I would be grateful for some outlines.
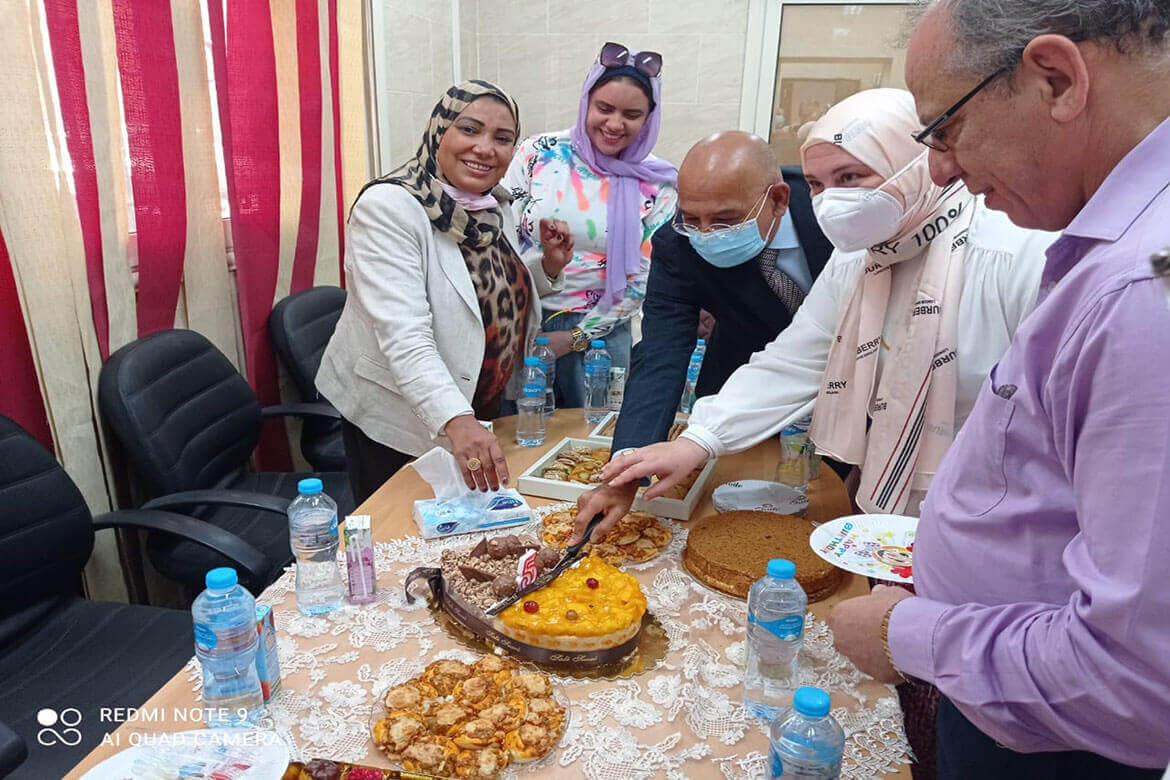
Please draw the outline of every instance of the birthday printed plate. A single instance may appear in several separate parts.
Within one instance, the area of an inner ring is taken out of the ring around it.
[[[817,555],[841,569],[864,576],[900,583],[913,583],[912,570],[912,558],[917,518],[890,514],[860,514],[840,518],[817,527],[810,536],[810,546]]]

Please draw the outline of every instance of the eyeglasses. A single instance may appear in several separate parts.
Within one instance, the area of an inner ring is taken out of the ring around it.
[[[649,78],[654,78],[660,75],[662,66],[662,56],[659,52],[644,51],[632,56],[627,46],[613,42],[608,42],[603,45],[598,57],[598,62],[608,68],[630,65]]]
[[[935,137],[935,133],[955,115],[966,103],[998,77],[1012,69],[1011,67],[1006,66],[999,69],[987,77],[929,124],[920,132],[911,134],[915,141],[935,151],[944,152],[949,151],[949,146],[939,138]]]
[[[677,210],[671,220],[671,225],[675,232],[687,238],[698,236],[706,233],[742,227],[757,219],[762,212],[764,202],[774,185],[770,185],[755,203],[745,218],[740,222],[734,225],[719,223],[710,225],[706,231],[697,226],[689,224],[683,219],[681,210]]]

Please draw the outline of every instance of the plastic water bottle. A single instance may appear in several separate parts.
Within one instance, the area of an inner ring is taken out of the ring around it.
[[[599,423],[609,411],[609,379],[612,362],[603,340],[594,340],[584,358],[584,377],[585,405],[584,410],[586,421],[593,424]]]
[[[795,691],[792,707],[774,720],[770,728],[770,777],[788,780],[825,780],[839,777],[845,738],[843,729],[830,714],[830,697],[824,690],[814,687],[801,687]]]
[[[337,505],[323,490],[321,479],[309,478],[298,482],[299,496],[289,505],[290,545],[297,560],[295,590],[298,609],[305,615],[317,615],[329,612],[341,606],[345,593],[345,589],[337,562],[337,552],[339,544]]]
[[[541,360],[545,378],[544,416],[546,420],[551,417],[555,411],[555,397],[554,390],[556,358],[549,344],[549,340],[547,336],[537,336],[535,340],[533,355]]]
[[[195,600],[192,606],[196,655],[202,665],[203,675],[202,693],[205,723],[210,727],[230,727],[254,725],[265,711],[261,686],[257,671],[255,658],[258,647],[255,601],[251,594],[239,584],[236,570],[226,567],[209,570],[205,578],[206,589]]]
[[[701,368],[702,360],[702,356],[696,352],[692,354],[688,367],[686,377],[686,383],[679,406],[679,411],[683,413],[691,413],[696,397],[696,388]]]
[[[771,720],[790,700],[797,678],[797,657],[803,642],[804,621],[807,608],[807,596],[795,578],[795,565],[786,559],[772,559],[767,566],[766,575],[753,583],[748,594],[747,658],[744,701],[747,709],[756,717]]]
[[[539,446],[544,443],[546,431],[544,413],[546,406],[546,385],[541,359],[535,356],[530,356],[525,359],[525,365],[522,377],[522,397],[517,401],[518,413],[516,429],[517,443],[522,446]]]
[[[818,478],[822,461],[822,456],[816,452],[814,441],[807,437],[808,432],[811,426],[812,417],[810,415],[794,423],[791,426],[804,433],[806,437],[804,446],[808,459],[808,482]]]
[[[701,358],[705,355],[706,347],[706,343],[705,339],[697,339],[694,354],[698,354]]]

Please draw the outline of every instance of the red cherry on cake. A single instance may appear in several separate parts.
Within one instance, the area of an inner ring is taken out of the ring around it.
[[[599,583],[597,579],[591,577],[586,580],[586,585],[591,589],[596,589],[599,587]]]
[[[535,613],[539,610],[539,606],[537,602],[529,600],[523,603],[523,609],[527,612],[531,614]]]

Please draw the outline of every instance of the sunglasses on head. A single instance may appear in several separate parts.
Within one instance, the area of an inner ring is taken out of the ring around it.
[[[606,42],[599,53],[598,62],[608,68],[630,65],[650,79],[659,76],[662,66],[662,57],[659,52],[644,51],[632,56],[627,46],[613,42]]]

